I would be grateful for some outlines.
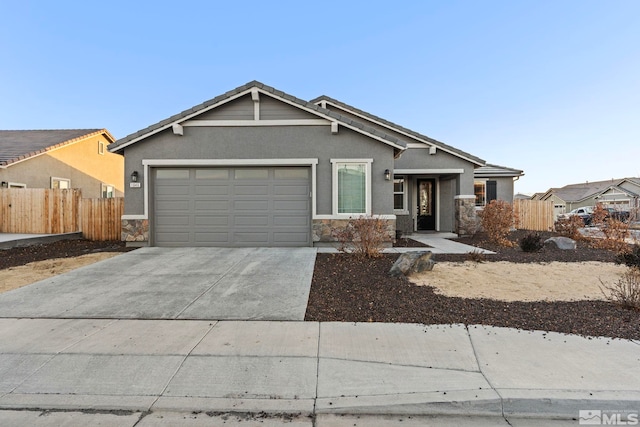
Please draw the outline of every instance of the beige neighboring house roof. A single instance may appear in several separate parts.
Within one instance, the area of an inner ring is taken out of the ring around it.
[[[108,143],[112,143],[116,140],[106,129],[66,129],[62,130],[0,130],[0,168],[5,168],[10,166],[15,163],[20,162],[58,148],[78,142],[86,138],[102,134],[106,136]]]
[[[640,187],[640,178],[622,178],[603,181],[599,181],[568,185],[560,188],[551,188],[540,197],[543,200],[553,195],[566,202],[578,202],[604,193],[610,189],[614,188],[624,193],[637,197],[639,195],[627,189],[619,186],[626,181],[632,182]]]

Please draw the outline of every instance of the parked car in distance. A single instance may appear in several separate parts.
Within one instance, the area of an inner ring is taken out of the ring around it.
[[[589,225],[591,223],[593,211],[594,211],[594,206],[585,206],[587,207],[582,207],[574,209],[567,213],[559,215],[559,218],[565,219],[574,216],[579,216],[583,221],[585,225]]]
[[[559,215],[559,217],[564,219],[573,216],[579,216],[583,221],[586,226],[591,225],[593,220],[594,208],[593,206],[587,206],[574,209],[568,213]],[[627,222],[630,216],[630,212],[628,211],[617,210],[610,207],[604,208],[608,212],[605,219],[612,218],[623,222]]]
[[[617,210],[613,208],[609,207],[605,208],[608,212],[607,218],[612,218],[623,222],[627,222],[628,221],[630,216],[630,212],[628,211]]]

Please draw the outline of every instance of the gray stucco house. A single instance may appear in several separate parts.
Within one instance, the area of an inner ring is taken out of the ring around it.
[[[125,213],[122,218],[123,240],[136,245],[169,246],[306,246],[327,244],[335,240],[331,232],[344,226],[350,218],[373,215],[386,222],[390,242],[398,229],[408,234],[415,231],[452,231],[465,235],[475,220],[476,209],[493,198],[513,199],[513,179],[522,175],[522,171],[487,164],[479,158],[325,96],[307,102],[254,81],[123,138],[110,145],[108,150],[125,156]]]

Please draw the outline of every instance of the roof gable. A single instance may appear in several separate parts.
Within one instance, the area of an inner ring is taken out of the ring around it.
[[[640,180],[633,178],[625,178],[621,179],[616,179],[601,181],[588,182],[576,184],[572,184],[559,188],[551,188],[545,193],[545,197],[552,194],[566,202],[579,202],[586,199],[600,195],[613,189],[616,189],[627,194],[634,194],[634,192],[622,186],[624,183],[631,183],[640,187]]]
[[[290,95],[257,81],[253,81],[193,107],[125,137],[108,146],[110,152],[118,152],[130,145],[134,144],[162,131],[202,115],[214,109],[246,96],[257,97],[264,95],[300,109],[317,117],[343,126],[393,147],[397,153],[402,152],[406,147],[406,142],[366,125],[346,117]],[[242,120],[232,122],[236,126],[242,126]],[[252,121],[245,118],[244,121],[248,122]]]
[[[75,143],[95,135],[104,134],[109,143],[116,140],[106,129],[65,129],[63,130],[0,130],[0,167],[7,167],[13,164],[61,147]]]
[[[311,102],[322,107],[327,108],[329,105],[350,113],[362,119],[404,135],[418,142],[430,145],[475,164],[479,166],[485,165],[485,160],[424,135],[364,111],[325,95],[323,95],[312,100]]]

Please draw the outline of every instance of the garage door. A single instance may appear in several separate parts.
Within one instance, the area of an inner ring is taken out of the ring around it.
[[[151,225],[154,246],[228,246],[232,247],[255,246],[310,246],[310,168],[299,167],[259,168],[158,168],[153,170],[153,193],[154,221]]]

